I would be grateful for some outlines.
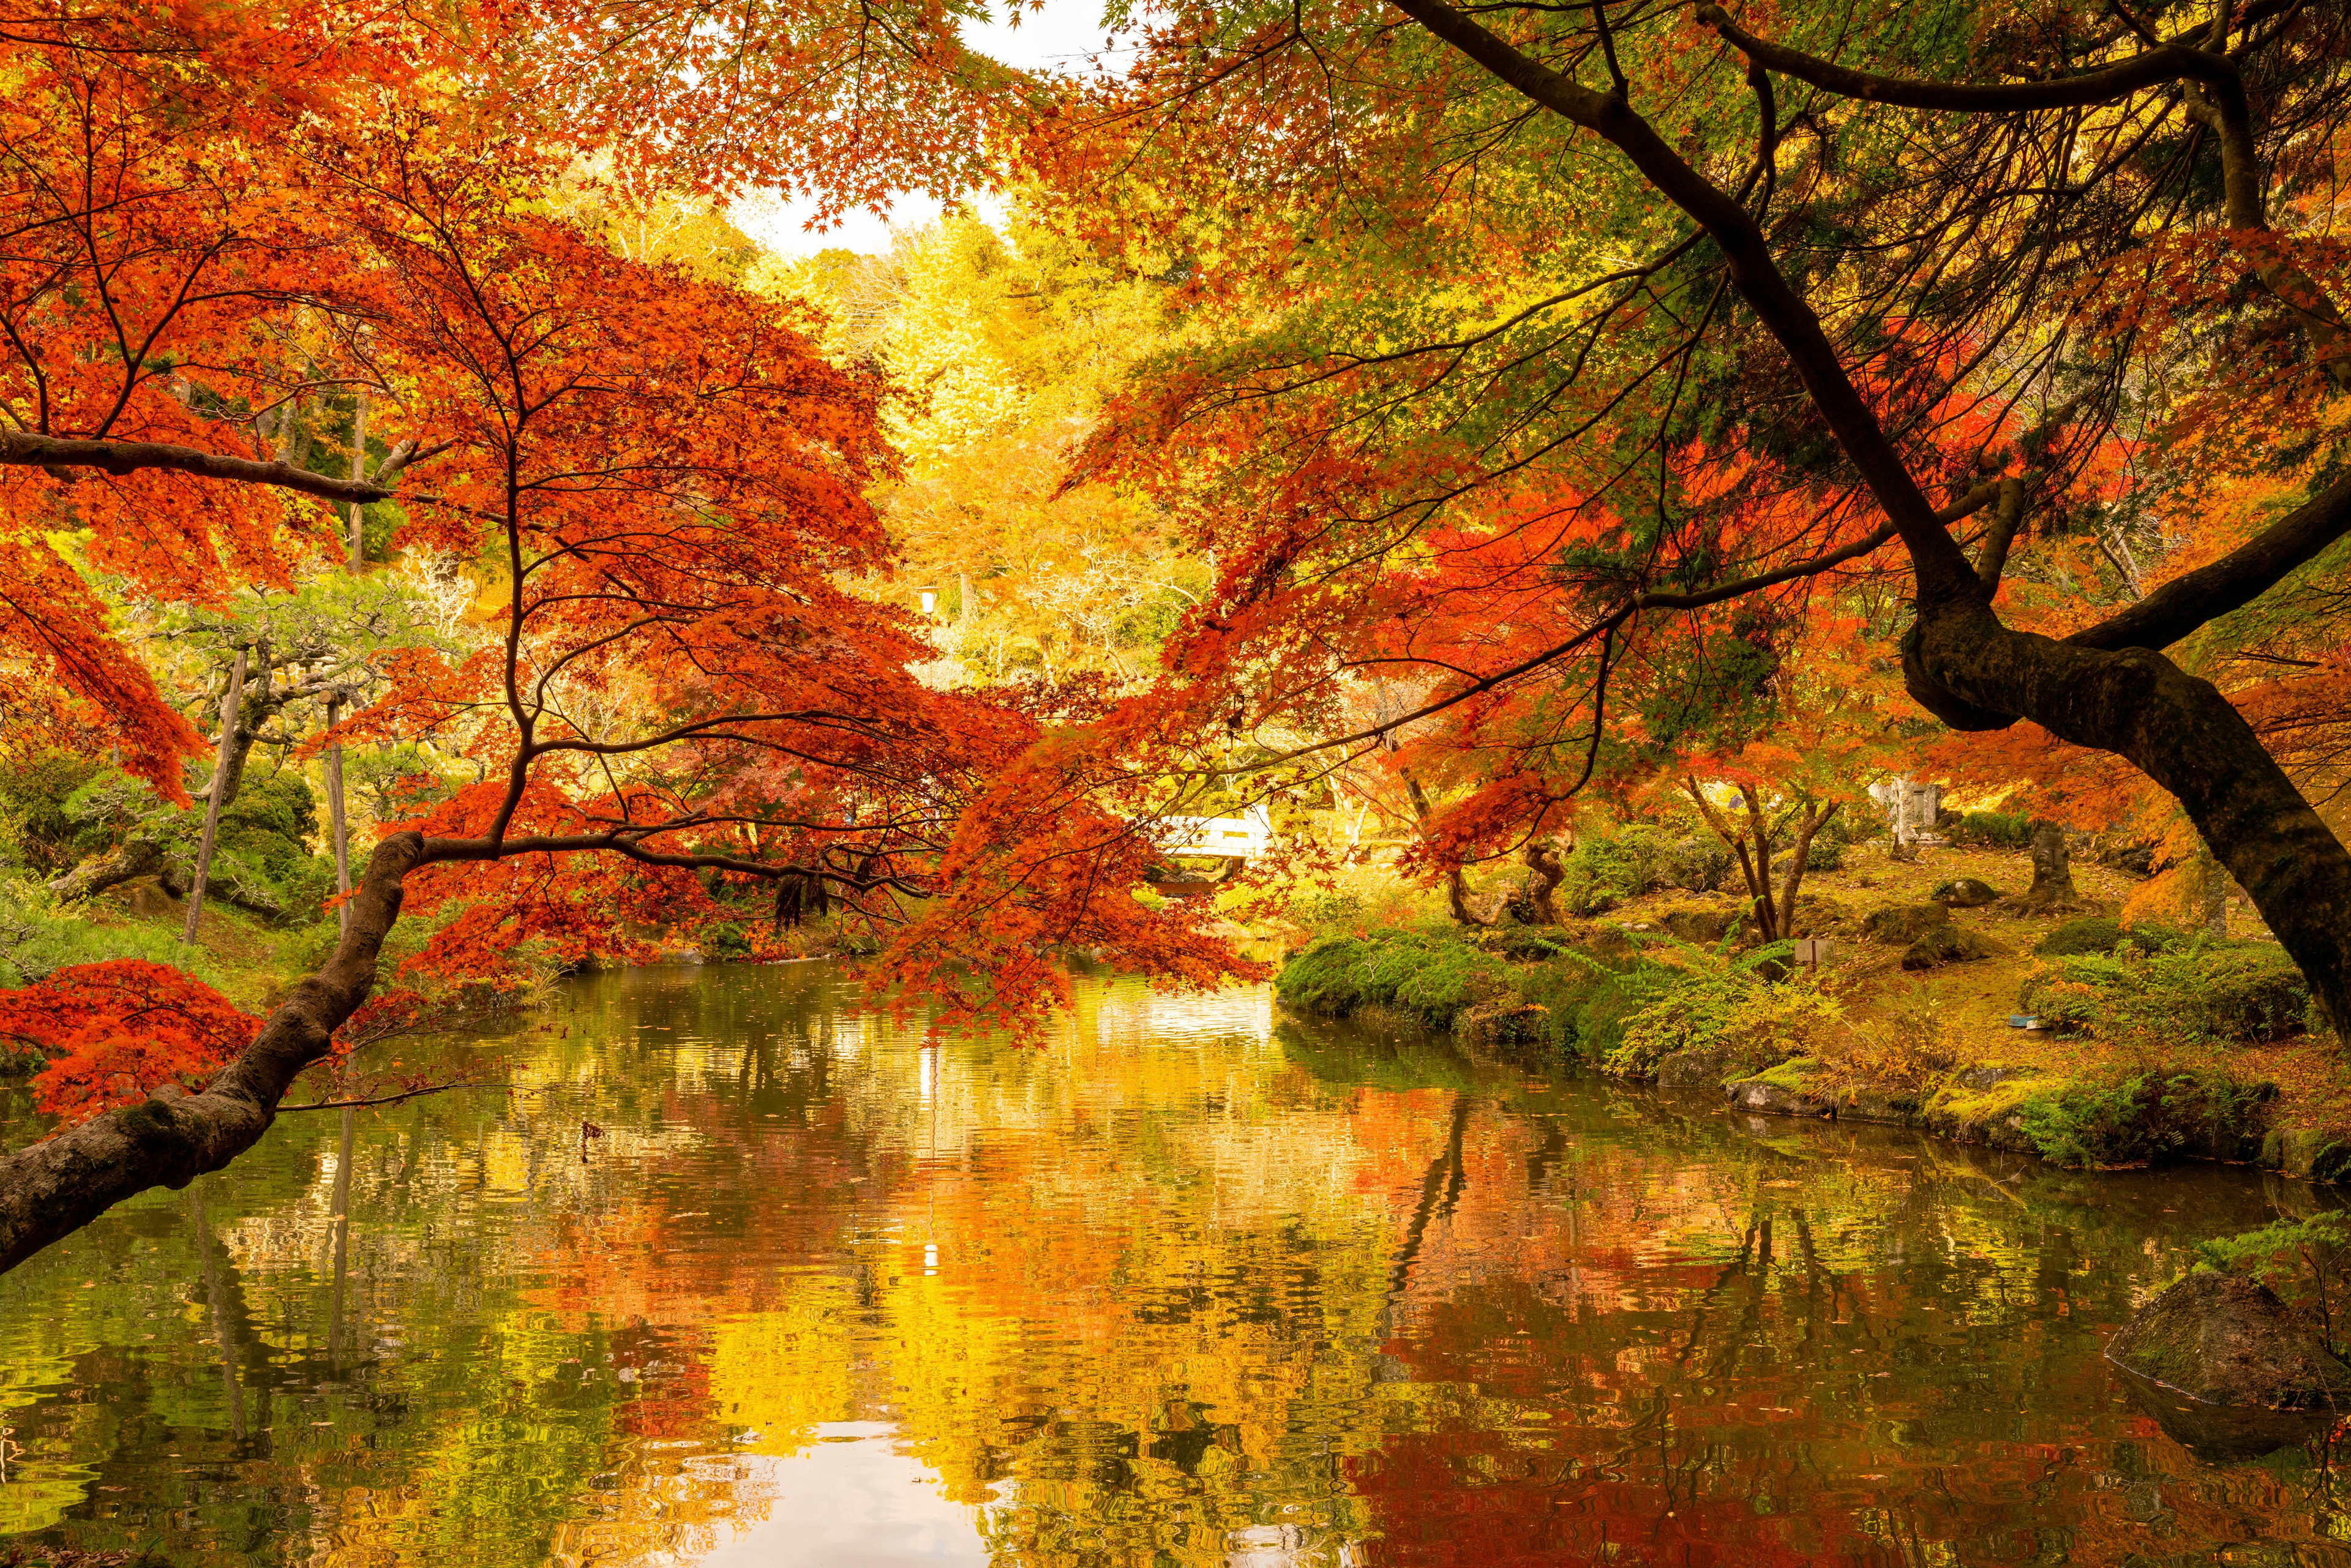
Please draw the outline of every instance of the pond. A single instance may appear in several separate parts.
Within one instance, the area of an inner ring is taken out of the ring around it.
[[[209,1563],[1211,1564],[2351,1563],[2351,1519],[2323,1450],[2294,1447],[2254,1464],[2202,1464],[2131,1402],[2100,1350],[2134,1303],[2182,1270],[2196,1239],[2255,1226],[2311,1192],[2240,1170],[2079,1175],[1896,1134],[1742,1117],[1719,1106],[1280,1015],[1260,988],[1180,999],[1094,980],[1042,1046],[947,1042],[866,1009],[853,976],[807,965],[638,970],[587,977],[507,1038],[409,1049],[480,1065],[496,1083],[357,1114],[346,1159],[339,1113],[290,1114],[235,1169],[132,1204],[0,1280],[0,1561],[19,1539]]]

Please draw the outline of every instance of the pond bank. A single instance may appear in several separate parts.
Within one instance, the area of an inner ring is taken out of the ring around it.
[[[1714,1092],[1746,1113],[1909,1127],[1955,1142],[2032,1154],[2067,1166],[2114,1168],[2191,1159],[2251,1165],[2317,1183],[2351,1180],[2351,1123],[2341,1114],[2342,1068],[2332,1037],[2307,1032],[2294,993],[2300,984],[2266,944],[2191,942],[2083,920],[2040,936],[2041,954],[2006,955],[1977,979],[2032,999],[2068,1032],[1987,1028],[1885,963],[1859,959],[1790,977],[1786,946],[1739,952],[1731,936],[1677,909],[1633,927],[1600,923],[1464,933],[1427,927],[1322,937],[1292,956],[1275,984],[1285,1005],[1310,1016],[1384,1015],[1479,1046],[1538,1048],[1617,1079]]]

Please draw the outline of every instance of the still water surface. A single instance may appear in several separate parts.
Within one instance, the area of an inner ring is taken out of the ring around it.
[[[131,1205],[0,1281],[0,1535],[206,1564],[1187,1564],[2351,1563],[2351,1523],[2323,1456],[2294,1448],[2255,1465],[2201,1465],[2130,1403],[2099,1352],[2132,1303],[2180,1270],[2192,1242],[2314,1201],[2309,1189],[2241,1172],[2082,1176],[1902,1135],[1741,1118],[1719,1108],[1277,1015],[1261,989],[1178,1000],[1089,981],[1074,1016],[1046,1048],[946,1044],[862,1011],[852,980],[818,966],[628,971],[580,981],[554,1028],[409,1052],[493,1059],[503,1085],[359,1115],[338,1286],[339,1115],[290,1115],[235,1170]]]

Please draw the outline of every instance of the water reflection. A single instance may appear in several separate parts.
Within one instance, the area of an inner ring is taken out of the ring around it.
[[[803,967],[631,972],[582,982],[558,1026],[444,1049],[503,1059],[506,1086],[337,1118],[287,1117],[257,1155],[181,1195],[154,1194],[0,1281],[0,1531],[107,1551],[154,1543],[172,1563],[1251,1564],[2346,1562],[2333,1477],[2303,1448],[2231,1469],[2201,1466],[2127,1399],[2098,1352],[2136,1298],[2178,1271],[2193,1239],[2318,1201],[2309,1189],[2236,1173],[2078,1176],[1902,1136],[1746,1118],[1400,1039],[1276,1021],[1262,991],[1179,1000],[1096,984],[1050,1046],[925,1045],[919,1028],[861,1012],[841,976]]]

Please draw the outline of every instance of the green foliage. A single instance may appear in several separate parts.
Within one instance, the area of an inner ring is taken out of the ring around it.
[[[1670,842],[1658,862],[1657,874],[1665,884],[1692,892],[1719,891],[1732,876],[1733,860],[1729,848],[1711,833],[1685,835]]]
[[[104,836],[92,822],[78,815],[68,807],[74,794],[108,768],[97,760],[49,750],[0,771],[0,847],[11,860],[45,877],[60,874],[87,855],[105,847]]]
[[[2117,921],[2104,915],[2068,921],[2053,928],[2035,945],[2034,952],[2041,956],[2053,957],[2111,952],[2122,939],[2122,929]]]
[[[2176,1041],[2214,1040],[2241,1044],[2268,1041],[2306,1030],[2313,1007],[2306,980],[2280,947],[2264,943],[2213,944],[2190,939],[2148,954],[2129,940],[2117,942],[2112,951],[2064,956],[2039,967],[2020,989],[2019,1007],[2064,1032],[2113,1036],[2135,1030]]]
[[[1665,938],[1677,962],[1646,961],[1616,977],[1616,984],[1635,1004],[1622,1020],[1618,1040],[1599,1058],[1608,1071],[1630,1076],[1653,1076],[1663,1058],[1681,1051],[1736,1045],[1747,1050],[1760,1065],[1801,1054],[1814,1034],[1837,1016],[1835,1005],[1810,979],[1777,985],[1766,977],[1784,970],[1792,945],[1776,943],[1734,957],[1728,951],[1729,939],[1712,950]]]
[[[2028,849],[2032,837],[2033,819],[2028,814],[1980,810],[1964,812],[1943,828],[1944,834],[1956,845],[2013,850]]]
[[[2152,1068],[2117,1071],[2070,1082],[2053,1093],[2027,1100],[2020,1112],[2022,1131],[2042,1156],[2069,1166],[2140,1164],[2183,1155],[2241,1159],[2258,1148],[2266,1107],[2276,1092],[2273,1084],[2245,1082],[2220,1072]]]
[[[84,906],[63,906],[37,882],[0,882],[0,987],[14,988],[35,983],[61,968],[117,959],[138,959],[176,967],[222,989],[225,980],[202,951],[182,945],[172,931],[153,925],[102,922]]]
[[[222,815],[212,876],[248,907],[296,925],[324,918],[324,901],[333,894],[334,877],[331,857],[312,853],[308,843],[319,832],[317,803],[308,782],[293,769],[282,768],[261,780],[248,777]]]
[[[1359,939],[1341,937],[1318,942],[1293,956],[1276,978],[1276,994],[1288,1005],[1328,1016],[1343,1017],[1369,1005],[1387,1008],[1410,1015],[1430,1029],[1448,1029],[1458,1015],[1471,1005],[1511,994],[1504,962],[1464,940],[1449,936],[1389,931]]]
[[[2330,1351],[2339,1355],[2346,1352],[2345,1304],[2351,1300],[2351,1212],[2329,1210],[2302,1218],[2282,1218],[2258,1229],[2201,1242],[2197,1249],[2199,1264],[2220,1270],[2244,1273],[2268,1286],[2317,1328]]]
[[[1834,872],[1843,869],[1852,840],[1844,811],[1821,825],[1813,836],[1807,859],[1807,872]],[[1782,854],[1793,854],[1792,840],[1786,846],[1774,845],[1775,862]]]
[[[1612,836],[1585,838],[1563,859],[1562,882],[1555,895],[1563,909],[1579,916],[1595,915],[1662,885],[1664,868],[1677,858],[1677,844],[1658,829],[1635,824]]]
[[[704,958],[714,961],[734,961],[747,957],[754,949],[748,930],[740,922],[717,922],[703,927],[699,933],[699,949]]]

